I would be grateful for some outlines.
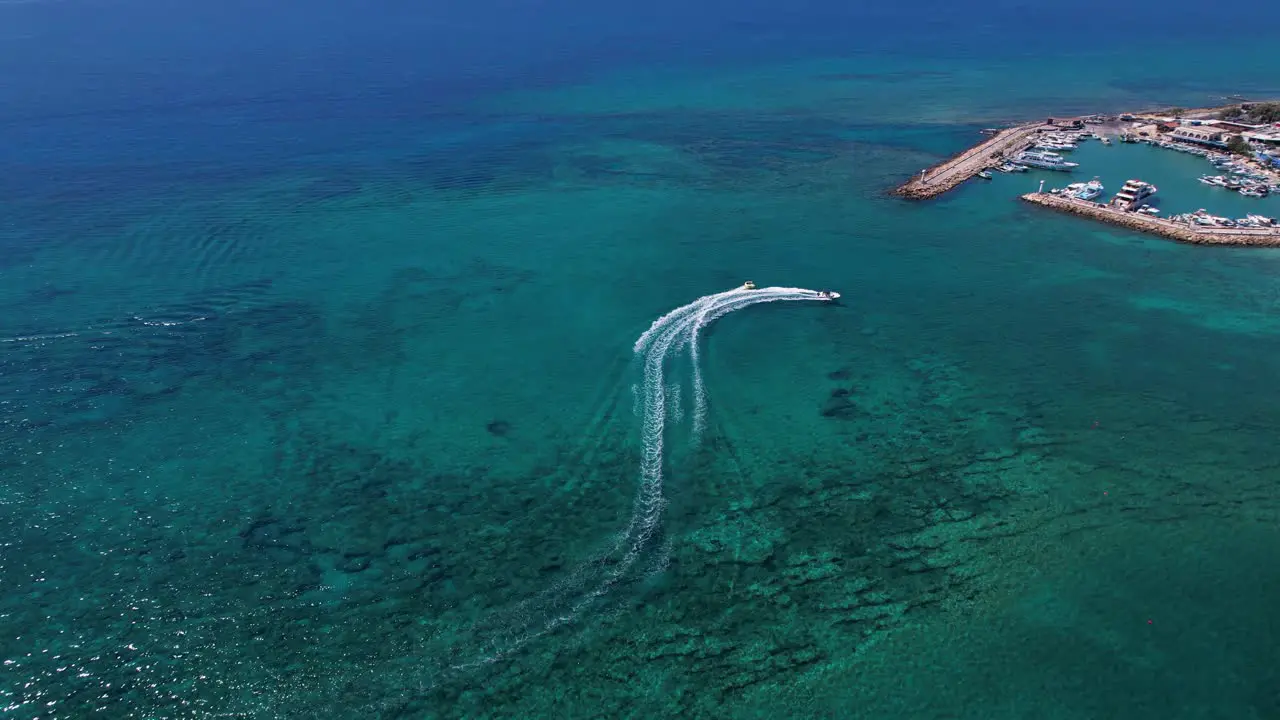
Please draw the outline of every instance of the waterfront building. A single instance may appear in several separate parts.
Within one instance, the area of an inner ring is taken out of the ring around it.
[[[1268,127],[1264,124],[1260,125],[1249,124],[1232,121],[1220,120],[1215,123],[1216,128],[1226,131],[1238,133],[1249,131],[1265,130]]]
[[[1180,141],[1216,147],[1227,147],[1225,134],[1216,128],[1220,126],[1206,127],[1181,126],[1174,129],[1169,133],[1170,137]]]
[[[1248,132],[1242,133],[1242,137],[1246,140],[1256,143],[1278,147],[1280,147],[1280,131],[1260,131],[1258,132]]]

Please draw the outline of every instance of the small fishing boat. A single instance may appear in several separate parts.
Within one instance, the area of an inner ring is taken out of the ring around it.
[[[977,173],[977,177],[987,180],[991,180],[993,177],[989,170],[983,170]]]

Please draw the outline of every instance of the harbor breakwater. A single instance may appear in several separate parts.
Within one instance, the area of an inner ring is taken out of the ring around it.
[[[1202,228],[1105,206],[1092,202],[1045,193],[1029,193],[1021,196],[1022,200],[1045,207],[1094,219],[1138,231],[1157,235],[1184,243],[1204,245],[1230,245],[1272,247],[1280,247],[1280,227],[1264,228]]]
[[[939,164],[925,170],[894,190],[892,194],[908,199],[919,200],[932,198],[948,192],[983,170],[996,164],[1001,157],[1026,149],[1031,143],[1031,136],[1044,128],[1044,123],[1032,123],[1002,130],[987,140]]]

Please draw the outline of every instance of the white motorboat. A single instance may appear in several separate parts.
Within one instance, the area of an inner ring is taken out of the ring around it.
[[[1143,200],[1157,193],[1157,188],[1153,185],[1144,181],[1131,179],[1125,183],[1121,190],[1115,196],[1113,202],[1122,205],[1127,209],[1132,210],[1137,209]]]
[[[1069,189],[1075,186],[1075,191],[1072,196],[1082,200],[1091,201],[1102,195],[1105,189],[1102,183],[1096,178],[1086,183],[1075,183],[1068,187]]]
[[[1078,163],[1064,161],[1061,156],[1055,153],[1049,152],[1024,151],[1013,158],[1015,162],[1021,165],[1051,170],[1068,171],[1078,166]]]

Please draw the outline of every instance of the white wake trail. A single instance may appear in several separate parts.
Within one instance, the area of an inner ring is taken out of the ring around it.
[[[831,297],[803,288],[768,287],[757,289],[740,288],[699,298],[658,318],[636,341],[633,349],[642,362],[643,377],[639,386],[631,386],[641,420],[641,453],[639,482],[629,522],[607,553],[579,566],[552,589],[515,607],[515,619],[493,635],[475,660],[451,665],[457,671],[497,661],[533,640],[577,619],[587,609],[628,575],[659,532],[665,503],[663,489],[665,466],[665,447],[668,416],[679,418],[679,412],[668,407],[668,402],[679,403],[679,380],[669,382],[665,372],[668,362],[687,347],[692,368],[694,415],[691,438],[696,445],[706,426],[707,398],[699,361],[698,336],[711,323],[729,313],[756,304],[786,301],[831,301]]]

